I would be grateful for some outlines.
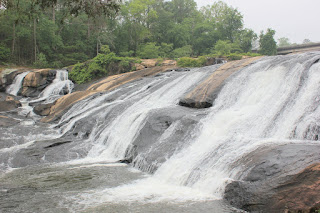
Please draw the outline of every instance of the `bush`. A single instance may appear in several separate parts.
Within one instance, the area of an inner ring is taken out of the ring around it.
[[[242,55],[240,54],[232,53],[228,55],[227,58],[229,60],[241,60],[242,59]]]
[[[74,81],[79,84],[85,83],[89,81],[93,80],[99,77],[107,76],[110,73],[114,74],[117,73],[122,73],[131,71],[132,69],[131,67],[133,63],[136,63],[137,59],[126,57],[117,57],[112,51],[108,54],[100,54],[91,60],[84,63],[79,63],[74,66],[72,70],[69,74],[70,79]]]
[[[47,68],[48,66],[48,64],[45,54],[41,53],[40,52],[37,56],[37,60],[35,61],[33,65],[37,68]]]
[[[139,52],[138,50],[138,55],[140,58],[147,59],[158,58],[159,56],[160,50],[159,52],[160,47],[155,44],[157,43],[151,42],[148,43],[141,46]]]
[[[227,55],[231,53],[232,47],[232,43],[231,45],[230,41],[225,41],[219,40],[215,45],[214,49],[214,53],[215,53],[221,56]]]
[[[206,57],[202,56],[198,58],[183,57],[181,58],[177,61],[178,65],[178,66],[183,67],[201,67],[205,65],[206,61]]]
[[[189,57],[191,56],[192,52],[192,46],[190,45],[186,45],[186,46],[179,48],[175,49],[172,54],[173,54],[174,58]]]

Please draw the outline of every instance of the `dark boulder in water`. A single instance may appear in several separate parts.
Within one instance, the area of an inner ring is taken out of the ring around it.
[[[320,157],[319,153],[320,145],[312,144],[289,144],[266,148],[261,148],[249,154],[238,163],[244,165],[246,169],[239,181],[235,181],[227,185],[224,198],[234,206],[252,212],[283,212],[290,209],[290,212],[311,212],[312,207],[319,205],[320,199],[319,189],[320,177],[320,168],[319,164],[309,165],[315,162],[320,162]]]
[[[4,112],[13,110],[21,106],[21,103],[18,101],[14,100],[10,100],[8,101],[0,101],[0,112]]]

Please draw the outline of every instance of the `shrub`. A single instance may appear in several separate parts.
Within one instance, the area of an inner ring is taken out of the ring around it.
[[[174,58],[189,57],[191,56],[192,52],[192,46],[190,45],[186,45],[186,46],[179,48],[175,49],[173,52],[173,54]]]
[[[178,63],[178,66],[183,67],[200,67],[205,65],[206,61],[206,57],[202,56],[198,58],[183,57],[179,59],[177,63]]]
[[[221,56],[230,54],[232,49],[232,43],[231,45],[230,41],[225,41],[219,40],[215,45],[214,49],[214,53],[216,53]]]
[[[148,43],[141,46],[139,51],[138,52],[138,56],[141,58],[145,59],[158,58],[159,56],[160,50],[159,52],[160,47],[155,44],[157,43],[151,42]]]
[[[80,63],[75,65],[72,70],[69,74],[70,79],[74,81],[79,84],[87,82],[99,77],[107,76],[110,73],[114,74],[115,73],[119,73],[128,72],[132,70],[131,65],[137,61],[136,59],[127,57],[117,57],[112,51],[108,54],[100,54],[91,60],[84,63]]]
[[[37,60],[35,61],[33,65],[37,68],[44,68],[48,67],[48,64],[45,54],[41,53],[40,52],[37,56]]]
[[[232,53],[228,55],[227,58],[229,60],[241,60],[242,59],[242,55],[240,54]]]

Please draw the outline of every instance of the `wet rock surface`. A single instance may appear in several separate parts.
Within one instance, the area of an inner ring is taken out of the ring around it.
[[[238,163],[243,164],[243,168],[247,168],[242,174],[240,181],[235,181],[227,185],[224,198],[234,206],[252,212],[283,212],[287,210],[291,212],[308,212],[313,207],[318,205],[320,201],[320,196],[315,193],[319,187],[318,183],[320,179],[319,165],[308,167],[316,162],[320,162],[320,157],[319,153],[320,145],[316,144],[286,144],[288,145],[275,146],[267,148],[261,148],[249,154]]]
[[[1,71],[0,72],[0,92],[4,92],[6,91],[6,87],[10,85],[14,80],[15,77],[19,74],[28,70],[24,69],[21,69],[15,68],[17,69],[5,69]]]
[[[21,103],[19,101],[13,100],[9,100],[7,101],[0,101],[0,112],[4,112],[13,110],[21,106]]]
[[[23,82],[23,87],[21,93],[22,96],[29,97],[37,97],[41,92],[43,90],[55,79],[56,71],[54,70],[43,69],[41,70],[36,70],[26,75]]]
[[[8,127],[13,126],[18,123],[19,123],[19,121],[13,118],[7,117],[9,116],[0,115],[0,127]]]
[[[43,104],[39,104],[34,107],[33,110],[34,113],[41,116],[48,116],[50,113],[51,108],[55,103],[54,101],[53,103]]]
[[[228,78],[233,74],[245,67],[261,58],[262,57],[255,57],[253,58],[245,59],[237,61],[232,61],[224,64],[220,67],[209,77],[201,83],[193,90],[185,96],[179,100],[179,105],[192,108],[207,108],[211,107],[218,94]]]
[[[186,145],[185,142],[188,138],[192,137],[192,133],[199,121],[206,113],[195,115],[194,110],[180,107],[175,108],[171,108],[158,110],[149,115],[144,125],[140,131],[139,134],[127,151],[126,158],[127,163],[132,162],[134,166],[140,169],[140,170],[152,173],[167,159],[171,157],[173,153],[177,151]]]

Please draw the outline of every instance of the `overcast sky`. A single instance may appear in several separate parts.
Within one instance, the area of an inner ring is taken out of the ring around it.
[[[268,27],[276,30],[276,38],[285,37],[289,38],[291,43],[301,43],[305,39],[309,39],[314,42],[320,42],[320,11],[319,13],[320,5],[320,0],[223,0],[223,1],[239,10],[243,14],[244,18],[245,27],[253,29],[259,36],[261,30],[265,31]],[[219,0],[195,0],[199,7],[208,5]]]

